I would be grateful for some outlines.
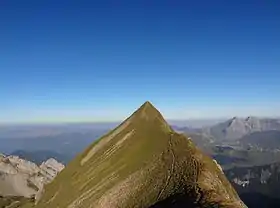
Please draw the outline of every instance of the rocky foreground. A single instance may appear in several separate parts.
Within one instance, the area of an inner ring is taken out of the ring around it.
[[[4,197],[8,196],[12,196],[14,197],[19,196],[29,198],[35,197],[35,200],[39,198],[44,187],[44,185],[49,183],[55,178],[58,173],[64,169],[64,165],[51,158],[44,162],[39,166],[32,162],[22,159],[17,156],[7,156],[0,154],[0,196]]]

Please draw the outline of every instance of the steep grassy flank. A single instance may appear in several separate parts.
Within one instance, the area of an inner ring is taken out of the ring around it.
[[[193,143],[184,136],[176,133],[170,128],[161,115],[148,101],[118,127],[101,138],[90,146],[81,154],[77,157],[62,171],[52,183],[47,186],[43,197],[39,202],[36,207],[40,208],[55,207],[81,208],[100,207],[105,207],[112,208],[117,207],[130,208],[158,206],[158,203],[169,203],[168,200],[175,197],[175,201],[187,205],[187,203],[196,204],[202,207],[207,207],[212,203],[227,207],[245,207],[242,203],[228,181],[215,163],[210,159],[197,150]]]

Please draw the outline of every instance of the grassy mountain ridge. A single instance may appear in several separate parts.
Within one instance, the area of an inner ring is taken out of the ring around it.
[[[207,207],[215,205],[221,207],[246,207],[239,198],[237,194],[215,162],[198,150],[192,142],[183,135],[174,132],[161,115],[150,103],[146,102],[135,112],[119,126],[96,141],[72,161],[68,165],[45,190],[42,198],[36,206],[37,208],[50,207],[88,207],[128,207],[175,207],[188,205],[202,207]]]

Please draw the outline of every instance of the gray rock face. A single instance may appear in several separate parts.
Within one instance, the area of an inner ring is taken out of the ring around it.
[[[52,181],[57,174],[64,168],[64,165],[51,158],[45,162],[42,163],[39,168],[35,163],[22,159],[17,156],[5,156],[1,154],[0,157],[0,195],[5,196],[11,195],[15,196],[19,196],[30,197],[37,194],[40,190],[43,190],[44,185]]]
[[[243,118],[233,117],[232,119],[203,130],[205,132],[211,135],[217,139],[220,140],[237,140],[244,136],[252,133],[255,132],[267,131],[272,130],[280,130],[280,121],[277,119],[260,119],[255,117],[251,117]]]
[[[56,161],[55,159],[52,158],[48,159],[48,160],[44,162],[40,165],[41,173],[46,176],[46,179],[51,181],[55,177],[56,177],[59,172],[63,170],[65,166],[62,164]]]

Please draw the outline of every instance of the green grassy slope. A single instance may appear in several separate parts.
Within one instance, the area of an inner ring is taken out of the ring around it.
[[[101,138],[90,146],[81,154],[77,157],[62,171],[52,183],[47,186],[42,198],[36,206],[38,208],[56,207],[65,208],[63,207],[74,208],[107,207],[112,208],[116,207],[129,208],[161,206],[175,207],[174,202],[172,206],[167,204],[171,201],[177,201],[177,205],[196,204],[201,207],[208,207],[212,204],[217,204],[221,207],[244,207],[238,196],[216,164],[210,159],[197,150],[193,143],[184,136],[176,133],[170,128],[161,115],[148,101],[118,127]]]

